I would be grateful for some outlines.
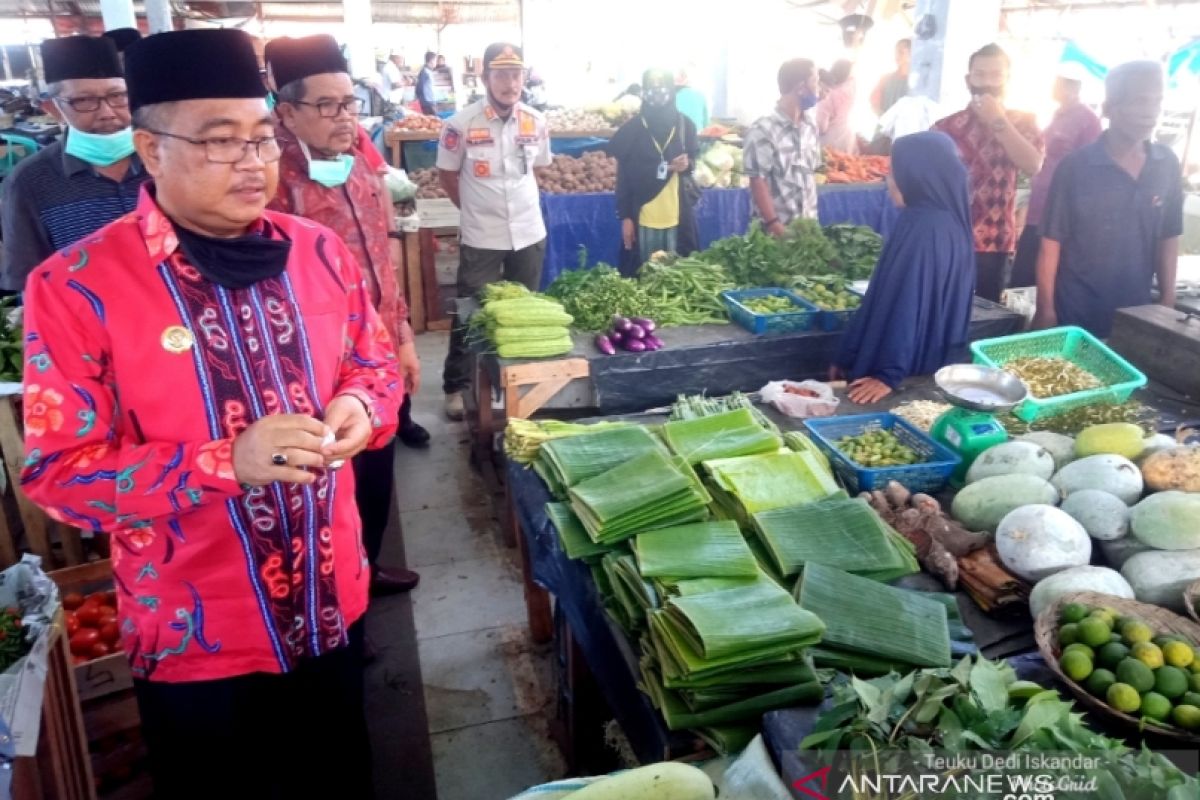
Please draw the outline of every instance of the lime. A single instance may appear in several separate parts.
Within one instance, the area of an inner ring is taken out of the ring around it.
[[[1079,641],[1093,648],[1098,647],[1110,641],[1111,627],[1105,619],[1091,615],[1078,624]]]
[[[1105,607],[1094,609],[1090,612],[1089,617],[1103,619],[1111,630],[1114,627],[1118,616],[1117,612],[1113,609]]]
[[[1060,660],[1060,666],[1068,677],[1077,682],[1083,682],[1093,671],[1093,660],[1077,650],[1064,654]]]
[[[1151,691],[1155,685],[1155,676],[1152,670],[1142,662],[1133,658],[1125,658],[1117,667],[1116,674],[1119,681],[1132,687],[1139,693]]]
[[[1109,687],[1116,683],[1116,676],[1110,670],[1104,669],[1095,669],[1087,679],[1084,685],[1088,692],[1093,695],[1100,698],[1105,698]]]
[[[1113,670],[1120,662],[1129,656],[1129,648],[1119,642],[1110,642],[1099,649],[1096,654],[1096,660],[1099,665]]]
[[[1131,713],[1137,711],[1141,705],[1141,698],[1136,689],[1126,683],[1114,683],[1109,688],[1106,694],[1106,702],[1115,709],[1125,713]]]
[[[1183,640],[1179,636],[1170,634],[1161,634],[1153,637],[1151,641],[1162,649],[1165,649],[1166,645],[1174,641],[1179,641]]]
[[[1179,698],[1189,690],[1189,684],[1187,674],[1179,668],[1170,666],[1164,666],[1155,671],[1155,691],[1168,698]]]
[[[1190,690],[1200,693],[1200,673],[1192,672],[1189,676],[1189,686]],[[1193,662],[1194,665],[1197,662]]]
[[[1059,631],[1059,644],[1064,647],[1079,641],[1079,629],[1077,624],[1073,623],[1069,623],[1062,626]]]
[[[1139,621],[1135,621],[1126,624],[1121,630],[1123,640],[1131,647],[1139,643],[1151,641],[1153,634],[1152,630],[1143,622]]]
[[[1194,648],[1193,650],[1195,657],[1188,669],[1195,674],[1200,674],[1200,648]]]
[[[1172,715],[1172,719],[1176,725],[1187,730],[1192,731],[1200,730],[1200,707],[1193,705],[1180,705],[1174,708]]]
[[[1164,665],[1162,650],[1150,642],[1142,642],[1134,645],[1131,650],[1131,657],[1140,661],[1150,668],[1156,669]]]
[[[1122,643],[1123,639],[1119,633],[1114,631],[1110,636],[1110,642]]]
[[[1090,658],[1094,660],[1095,656],[1093,649],[1082,643],[1077,642],[1064,648],[1063,655],[1065,655],[1070,652],[1082,652]]]
[[[1076,602],[1064,605],[1060,612],[1060,621],[1064,623],[1076,623],[1081,621],[1088,615],[1089,611],[1085,605]]]
[[[1143,716],[1156,720],[1163,721],[1169,719],[1172,709],[1171,703],[1167,698],[1160,694],[1155,692],[1149,692],[1142,696],[1141,712]]]
[[[1200,693],[1191,691],[1185,693],[1182,697],[1178,699],[1178,703],[1182,705],[1190,705],[1200,707]]]
[[[1181,668],[1188,667],[1195,659],[1195,655],[1191,647],[1186,643],[1179,641],[1171,641],[1163,647],[1163,654],[1165,662],[1171,666]]]

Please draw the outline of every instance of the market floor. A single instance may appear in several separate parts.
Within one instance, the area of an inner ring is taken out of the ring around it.
[[[379,656],[367,671],[368,715],[371,722],[377,795],[382,800],[433,800],[428,771],[430,752],[438,800],[503,800],[530,786],[563,776],[564,764],[547,731],[554,711],[554,681],[550,646],[534,646],[528,638],[517,553],[504,546],[489,489],[470,465],[466,425],[447,422],[442,413],[441,366],[448,340],[446,333],[428,333],[417,338],[425,382],[414,403],[415,418],[432,433],[432,447],[424,451],[397,448],[397,495],[404,545],[393,534],[385,543],[381,561],[394,564],[401,559],[421,574],[421,585],[408,596],[373,602],[367,631]],[[405,663],[415,633],[420,666]],[[416,718],[422,704],[427,725],[423,742]]]

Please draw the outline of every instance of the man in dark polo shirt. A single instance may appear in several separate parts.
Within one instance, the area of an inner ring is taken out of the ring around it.
[[[3,184],[3,198],[0,204],[4,258],[0,270],[0,290],[23,291],[27,275],[42,261],[135,208],[140,186],[148,177],[134,153],[128,97],[116,46],[109,37],[73,36],[43,41],[41,51],[48,98],[43,106],[68,126],[65,141],[56,142],[19,163]]]
[[[1183,225],[1183,199],[1180,163],[1170,149],[1150,141],[1161,111],[1164,88],[1163,70],[1156,62],[1138,61],[1116,67],[1107,76],[1104,112],[1111,125],[1100,139],[1063,159],[1054,177],[1042,225],[1042,243],[1039,256],[1036,326],[1078,325],[1103,338],[1109,334],[1117,308],[1150,304],[1152,284],[1157,276],[1161,305],[1174,307],[1176,270]]]

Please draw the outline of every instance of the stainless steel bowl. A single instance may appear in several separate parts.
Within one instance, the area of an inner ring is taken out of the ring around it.
[[[935,382],[948,401],[957,406],[983,412],[1001,412],[1010,410],[1025,400],[1029,390],[1019,378],[1001,369],[971,364],[960,364],[943,367],[934,376]]]

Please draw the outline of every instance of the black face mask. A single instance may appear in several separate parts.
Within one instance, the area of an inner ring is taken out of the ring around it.
[[[261,232],[230,239],[205,236],[175,224],[175,229],[181,248],[190,262],[205,278],[227,289],[244,289],[266,279],[281,275],[286,268],[291,246],[291,241],[271,239],[270,223],[263,223],[269,227]]]

